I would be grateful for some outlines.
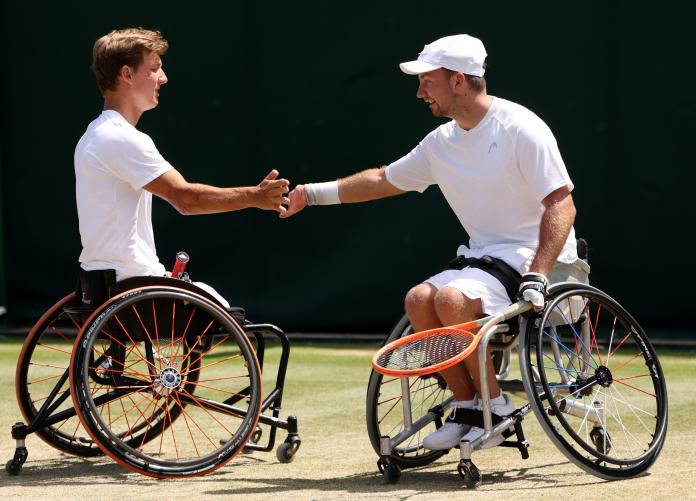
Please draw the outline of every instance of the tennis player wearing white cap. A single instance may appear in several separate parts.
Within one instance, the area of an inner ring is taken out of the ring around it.
[[[477,258],[487,255],[501,260],[521,274],[520,295],[539,308],[543,307],[548,275],[556,261],[571,263],[577,259],[573,226],[576,210],[570,193],[573,187],[552,132],[540,118],[523,106],[487,94],[484,76],[486,51],[481,40],[468,35],[455,35],[442,38],[424,47],[417,60],[400,64],[402,72],[418,76],[419,84],[416,96],[427,104],[434,115],[451,119],[430,133],[409,153],[386,167],[368,169],[337,181],[298,185],[290,192],[288,210],[280,217],[290,217],[306,206],[361,202],[415,191],[422,192],[431,185],[438,185],[469,237],[469,243],[458,248],[457,254]],[[465,322],[497,311],[511,303],[510,295],[500,281],[484,269],[468,267],[443,271],[414,286],[406,295],[405,306],[411,323],[416,331]],[[457,421],[457,408],[475,408],[480,405],[480,379],[476,357],[470,357],[459,365],[441,372],[455,396],[452,412],[442,427],[424,439],[424,447],[431,449],[447,449],[456,446],[463,437],[473,441],[483,434],[483,429]],[[500,391],[490,362],[488,380],[493,414],[505,416],[515,409],[509,398]],[[500,443],[501,439],[485,443],[489,447]]]

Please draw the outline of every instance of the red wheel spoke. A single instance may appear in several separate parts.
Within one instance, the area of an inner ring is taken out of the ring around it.
[[[57,348],[53,346],[41,343],[37,343],[37,346],[39,346],[56,351],[72,356],[72,352]]]
[[[628,377],[618,378],[613,378],[614,381],[624,381],[633,379],[637,379],[649,377],[653,377],[652,376],[651,374],[640,374],[642,375],[626,376]]]
[[[51,330],[65,340],[66,342],[71,343],[70,339],[60,330],[55,327],[56,326],[51,325]]]
[[[138,352],[137,354],[139,357],[156,371],[156,367],[141,353],[139,348],[135,342],[132,338],[130,334],[121,321],[118,316],[118,314],[114,314],[114,317],[120,326],[121,328],[133,345],[136,345],[134,349]]]
[[[35,384],[37,383],[62,377],[63,376],[62,372],[61,374],[50,376],[44,377],[30,381],[27,382],[27,385]]]
[[[32,362],[29,363],[30,366],[43,367],[64,370],[68,368],[64,366],[57,366],[48,364],[44,364]]]
[[[397,399],[381,418],[378,422],[378,424],[381,424],[384,419],[389,415],[396,406],[402,399],[402,396],[398,396]]]
[[[180,338],[181,340],[177,345],[176,350],[174,354],[170,359],[170,363],[172,363],[173,359],[177,357],[179,353],[179,350],[183,344],[185,338],[191,323],[193,317],[197,309],[193,308],[189,317],[183,333]]]
[[[209,411],[207,408],[209,406],[218,409],[223,412],[237,417],[242,418],[242,416],[219,407],[214,405],[211,403],[207,403],[203,404],[193,395],[182,388],[181,393],[186,394],[190,398],[196,402],[201,409],[205,412],[223,428],[232,436],[234,435],[229,429],[213,415]]]
[[[208,324],[204,330],[200,335],[196,336],[196,340],[194,344],[193,344],[182,358],[186,359],[195,348],[201,341],[203,337],[208,331],[213,324],[215,320],[211,320]],[[209,349],[208,352],[210,351]]]
[[[131,306],[143,330],[153,349],[157,346],[157,352],[160,353],[159,339],[156,346],[155,344],[152,339],[149,332],[141,318],[141,317],[134,303]],[[162,364],[160,360],[159,365],[159,370],[163,369],[162,368]]]
[[[630,363],[639,357],[642,357],[642,352],[638,352],[638,353],[623,363],[616,367],[611,369],[613,374],[614,373],[618,371],[622,368]]]
[[[232,396],[246,397],[250,395],[247,394],[242,394],[237,392],[233,392],[210,386],[204,385],[199,382],[190,382],[190,381],[186,383],[188,384],[192,384],[197,386],[215,391],[221,392]]]
[[[230,376],[217,378],[203,379],[199,379],[198,382],[210,382],[226,380],[235,379],[240,379],[247,378],[250,376],[248,375],[239,375],[237,376]],[[196,383],[190,382],[194,385]]]
[[[188,417],[184,410],[183,406],[181,404],[178,400],[175,392],[173,395],[174,396],[173,401],[181,408],[183,418],[187,428],[188,433],[195,450],[198,457],[200,457],[200,453],[197,446],[188,422]]]
[[[225,336],[223,339],[214,345],[209,349],[199,355],[197,359],[189,362],[188,366],[190,367],[195,364],[199,362],[203,357],[214,350],[218,346],[230,338],[232,336]],[[242,356],[241,352],[240,354],[230,357],[231,358]],[[199,371],[204,367],[200,367],[195,371]],[[191,371],[188,371],[184,374],[187,374]],[[220,361],[215,363],[220,363]],[[214,363],[210,365],[214,365]]]
[[[206,438],[212,446],[214,450],[217,446],[211,439],[204,430],[196,421],[186,410],[176,393],[172,394],[176,400],[178,404],[181,408],[184,415],[190,417],[191,421],[196,427]]]
[[[205,368],[211,367],[218,364],[223,363],[230,360],[241,357],[243,355],[240,353],[215,362],[209,363],[211,364],[204,365],[194,370],[199,371],[200,371]],[[183,375],[187,374],[192,371],[188,371],[184,373],[181,374]]]
[[[642,389],[627,383],[621,380],[613,380],[616,382],[623,385],[631,388],[635,390],[651,396],[655,397],[657,396],[653,393]]]
[[[614,355],[616,352],[623,344],[630,335],[630,332],[626,334],[626,335],[611,353],[607,358],[609,359],[614,356]]]
[[[165,410],[166,414],[169,418],[170,424],[169,428],[171,433],[177,459],[181,459],[180,458],[178,447],[174,433],[174,422],[169,412],[169,407],[168,403],[169,399],[168,395],[165,404]]]

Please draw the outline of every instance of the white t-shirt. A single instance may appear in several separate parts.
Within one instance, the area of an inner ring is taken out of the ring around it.
[[[82,268],[88,271],[100,269],[115,269],[118,281],[132,276],[153,275],[164,275],[165,269],[157,257],[151,220],[152,194],[142,187],[173,168],[160,154],[149,136],[137,130],[120,114],[113,110],[106,110],[90,124],[76,147],[74,159],[76,182],[76,197],[80,232],[83,249],[79,259]]]
[[[551,131],[541,119],[525,107],[500,98],[493,98],[492,105],[482,120],[471,130],[464,130],[453,120],[439,127],[424,138],[422,142],[408,154],[386,167],[386,176],[389,182],[401,190],[422,192],[430,185],[437,184],[470,237],[469,248],[461,246],[457,252],[474,258],[486,254],[502,259],[522,273],[527,271],[538,246],[541,217],[544,211],[542,200],[553,191],[567,185],[571,191],[573,186]],[[558,260],[570,264],[577,259],[575,234],[572,230]]]

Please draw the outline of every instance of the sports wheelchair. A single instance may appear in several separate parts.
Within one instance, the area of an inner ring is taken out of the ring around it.
[[[290,345],[284,332],[273,324],[249,322],[243,308],[225,308],[209,293],[184,279],[161,277],[134,277],[111,285],[106,302],[95,307],[84,306],[73,291],[45,312],[27,335],[16,368],[16,394],[24,420],[11,427],[17,448],[5,471],[17,476],[28,456],[24,438],[33,432],[54,448],[85,458],[105,454],[132,471],[159,478],[205,475],[224,465],[241,451],[272,451],[278,427],[289,433],[275,452],[280,463],[291,462],[301,443],[295,416],[279,419]],[[282,348],[274,388],[262,399],[262,375],[266,338],[278,339]],[[262,424],[269,430],[265,439]]]
[[[558,265],[549,278],[550,284],[544,310],[535,314],[529,304],[522,301],[491,317],[479,330],[480,341],[476,353],[480,365],[482,409],[467,412],[466,421],[485,430],[484,435],[473,441],[460,441],[459,473],[467,487],[475,487],[482,481],[481,473],[471,459],[473,453],[501,435],[506,439],[499,445],[518,449],[523,459],[529,458],[528,445],[522,427],[523,418],[531,411],[551,440],[570,461],[587,472],[606,480],[630,478],[646,471],[656,460],[664,443],[667,427],[667,395],[664,377],[655,351],[641,326],[617,301],[588,284],[589,266],[584,258],[573,265]],[[368,434],[373,448],[379,457],[378,467],[387,483],[398,483],[402,469],[427,465],[446,454],[449,450],[428,450],[423,447],[423,438],[440,427],[453,399],[445,381],[438,373],[410,378],[387,376],[373,370],[369,380],[366,405]],[[491,413],[487,376],[487,353],[489,349],[501,390],[525,398],[528,402],[508,416],[499,417]],[[384,345],[412,333],[408,318],[404,315],[387,336]],[[521,379],[508,379],[513,348],[518,350]]]

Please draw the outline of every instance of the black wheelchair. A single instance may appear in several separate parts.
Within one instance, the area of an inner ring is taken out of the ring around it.
[[[461,441],[458,471],[466,486],[475,488],[481,481],[482,475],[471,459],[472,453],[501,435],[506,439],[501,445],[518,449],[523,459],[529,458],[528,444],[521,426],[524,418],[531,410],[550,439],[570,461],[589,473],[607,480],[630,478],[646,471],[657,459],[665,440],[668,418],[666,385],[657,355],[643,329],[618,302],[588,283],[589,266],[584,259],[572,265],[557,266],[551,275],[546,305],[543,311],[534,313],[522,302],[495,316],[480,329],[481,340],[474,356],[478,357],[481,373],[482,409],[468,413],[468,422],[485,430],[484,436],[471,442]],[[440,427],[453,399],[445,381],[438,373],[412,378],[385,376],[373,370],[369,379],[366,404],[368,433],[372,446],[379,458],[378,467],[387,483],[398,483],[402,469],[427,465],[446,454],[449,450],[428,450],[423,447],[423,438]],[[528,402],[508,416],[500,417],[491,414],[487,377],[487,352],[489,348],[501,390],[524,398]],[[413,332],[405,314],[386,337],[385,344]],[[518,350],[521,379],[508,379],[513,348]]]
[[[54,448],[74,455],[87,457],[105,454],[132,471],[159,478],[205,475],[223,466],[241,451],[272,451],[278,427],[289,432],[275,452],[279,462],[291,462],[301,443],[295,417],[279,418],[290,347],[285,333],[273,324],[249,322],[242,308],[224,308],[215,297],[188,281],[164,277],[135,277],[115,283],[108,291],[108,300],[95,307],[85,307],[73,291],[49,309],[32,328],[23,344],[16,370],[16,394],[24,420],[12,426],[12,436],[16,441],[15,455],[5,466],[10,475],[18,475],[28,455],[24,439],[33,432]],[[264,397],[261,389],[266,339],[278,339],[282,348],[274,388]]]

